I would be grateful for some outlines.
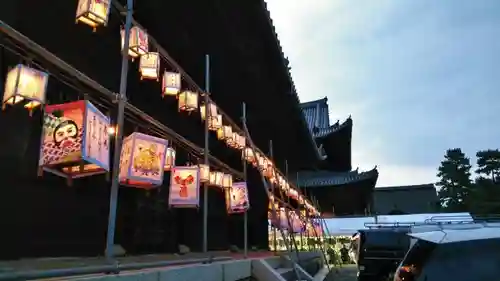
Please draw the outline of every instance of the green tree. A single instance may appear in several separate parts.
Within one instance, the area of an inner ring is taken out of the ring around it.
[[[496,214],[500,213],[500,151],[488,149],[489,150],[478,151],[476,155],[477,157],[477,167],[476,172],[478,176],[475,181],[474,187],[470,193],[470,201],[471,211],[477,214]]]
[[[467,196],[472,185],[471,176],[471,170],[470,159],[464,154],[460,148],[456,148],[447,150],[444,159],[439,167],[437,176],[440,178],[439,182],[436,184],[439,188],[438,196],[443,210],[449,212],[456,212],[467,211],[468,200]]]

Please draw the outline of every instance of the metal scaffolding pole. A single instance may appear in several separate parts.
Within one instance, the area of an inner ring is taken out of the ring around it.
[[[205,115],[204,138],[204,164],[209,166],[209,157],[208,159],[209,151],[209,121],[211,117],[211,113],[209,109],[209,97],[208,97],[210,89],[210,58],[208,54],[205,57],[205,92],[204,96],[205,108]],[[203,188],[204,189],[203,193],[204,197],[203,202],[203,252],[206,253],[208,252],[208,191],[209,185],[206,183],[204,183]]]
[[[248,213],[247,215],[248,209],[246,209],[244,213],[244,258],[248,258]],[[247,189],[248,191],[247,172],[247,165],[248,165],[246,160],[245,157],[242,157],[243,173],[243,179],[247,185]],[[246,105],[244,102],[242,105],[242,123],[245,124],[246,122]],[[245,154],[245,150],[243,150],[244,152]]]
[[[114,256],[113,248],[114,244],[117,207],[119,183],[119,171],[121,150],[122,144],[124,119],[126,98],[127,82],[129,62],[128,52],[130,40],[130,30],[132,26],[133,0],[127,0],[127,6],[124,36],[124,42],[122,50],[122,60],[120,84],[119,94],[117,95],[118,103],[118,108],[115,145],[113,159],[111,192],[110,196],[109,213],[107,232],[106,248],[105,252],[106,258],[109,261],[113,260]]]

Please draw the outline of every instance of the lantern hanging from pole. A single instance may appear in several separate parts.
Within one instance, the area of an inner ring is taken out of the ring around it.
[[[110,126],[110,122],[108,117],[102,113],[88,101],[83,100],[64,104],[50,105],[46,106],[43,122],[43,130],[41,144],[39,163],[39,177],[46,171],[67,179],[69,185],[73,179],[98,174],[106,173],[110,167],[109,156],[110,144],[109,146],[110,137],[107,131]]]
[[[6,105],[14,105],[23,102],[26,109],[28,109],[31,115],[33,109],[41,105],[44,105],[46,100],[46,92],[48,81],[48,74],[44,72],[19,64],[8,72],[5,83],[4,90],[2,109],[5,109]]]
[[[214,171],[210,171],[209,179],[209,183],[211,186],[215,186],[216,184],[216,172]]]
[[[180,92],[181,88],[181,77],[180,73],[172,72],[165,71],[163,75],[162,82],[162,92],[164,96],[168,95],[175,96]]]
[[[209,182],[210,180],[210,168],[208,165],[204,164],[200,164],[198,165],[200,172],[200,182]]]
[[[160,62],[160,57],[158,52],[150,52],[145,55],[140,56],[140,64],[139,68],[141,75],[141,80],[145,78],[148,79],[157,80],[157,82],[159,78]]]
[[[258,159],[258,167],[260,171],[264,172],[267,166],[267,158],[264,156],[260,156]]]
[[[208,124],[209,130],[216,131],[218,131],[222,126],[222,115],[218,114],[217,115],[213,117],[215,118],[210,118]]]
[[[234,182],[230,188],[225,189],[226,201],[226,206],[228,213],[241,213],[247,211],[249,207],[247,184],[246,182]]]
[[[215,173],[215,186],[219,187],[223,187],[223,181],[224,173],[218,171],[216,172]]]
[[[110,0],[79,0],[76,13],[76,23],[82,22],[92,27],[94,32],[98,26],[106,26],[108,21],[110,9]]]
[[[220,140],[227,140],[228,138],[232,138],[232,127],[228,125],[223,125],[222,127],[218,129],[217,134],[217,138]]]
[[[121,184],[134,187],[149,189],[161,185],[163,181],[166,151],[168,145],[168,141],[163,139],[136,132],[130,135],[123,140],[120,162],[120,166],[119,179]]]
[[[271,160],[267,159],[266,161],[265,168],[263,170],[266,177],[270,178],[274,177],[275,172],[274,170],[274,166]]]
[[[233,148],[235,147],[238,134],[236,132],[232,132],[231,136],[228,138],[226,138],[226,143],[229,147],[233,147]]]
[[[178,167],[173,168],[171,174],[170,186],[169,201],[169,205],[175,207],[199,207],[200,175],[200,169],[196,166],[186,166],[182,167],[176,166]]]
[[[179,94],[178,103],[178,109],[181,111],[185,111],[190,112],[196,110],[198,107],[198,93],[189,91],[185,91]]]
[[[254,163],[256,160],[254,155],[254,151],[249,147],[245,147],[242,152],[242,156],[246,161],[250,163]]]
[[[217,118],[217,108],[215,104],[213,103],[209,103],[208,110],[208,114],[209,112],[210,119]],[[206,119],[206,106],[205,104],[201,104],[200,107],[200,113],[201,119],[205,121]],[[210,120],[209,121],[210,123]]]
[[[136,26],[133,26],[130,30],[129,48],[128,53],[132,58],[136,58],[147,54],[149,48],[148,37],[147,33],[143,30]],[[121,38],[122,50],[124,46],[124,39],[125,31],[123,28],[121,31]]]
[[[246,138],[242,135],[238,135],[238,139],[237,143],[236,148],[240,149],[244,149],[246,146]]]
[[[225,188],[230,188],[232,186],[233,182],[233,176],[230,174],[223,174],[222,181],[222,187]]]
[[[174,167],[175,167],[176,152],[174,148],[170,147],[169,146],[166,150],[165,161],[164,167],[164,171],[169,171]]]

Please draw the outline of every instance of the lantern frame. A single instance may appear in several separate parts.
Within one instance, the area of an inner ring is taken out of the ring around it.
[[[146,79],[157,80],[158,82],[159,78],[160,64],[161,59],[160,58],[160,54],[157,52],[148,52],[147,54],[143,55],[140,57],[139,66],[139,70],[141,74],[141,80]]]
[[[179,94],[178,99],[178,107],[179,111],[183,111],[190,112],[197,110],[198,106],[198,100],[199,96],[197,92],[188,91],[184,91]]]
[[[210,166],[205,164],[198,164],[200,180],[200,182],[204,183],[206,182],[210,182]]]
[[[47,88],[49,75],[46,73],[36,69],[26,66],[22,64],[18,64],[8,72],[6,77],[2,102],[2,109],[4,110],[7,104],[13,106],[21,102],[26,101],[24,107],[29,110],[30,115],[36,107],[45,105]],[[37,82],[41,85],[35,84],[33,83]]]
[[[143,55],[147,54],[149,49],[149,45],[148,34],[143,30],[136,26],[132,26],[130,32],[128,54],[133,59]],[[125,31],[123,28],[121,31],[121,36],[122,50],[124,46],[124,41]]]
[[[164,71],[162,79],[162,95],[165,96],[169,95],[172,96],[177,96],[181,89],[182,83],[182,78],[180,73],[174,72]]]
[[[170,171],[174,166],[175,168],[176,156],[176,151],[175,149],[171,147],[167,147],[165,157],[164,171]]]
[[[98,26],[107,26],[109,15],[111,8],[111,0],[100,0],[100,3],[97,2],[97,0],[79,0],[78,3],[75,20],[76,20],[76,23],[82,22],[90,26],[95,31]],[[97,13],[100,12],[96,9],[100,6],[103,6],[103,11],[105,8],[105,13]]]
[[[215,118],[210,118],[208,124],[209,131],[210,130],[215,131],[217,132],[222,126],[222,115],[218,114],[217,115],[213,117]]]

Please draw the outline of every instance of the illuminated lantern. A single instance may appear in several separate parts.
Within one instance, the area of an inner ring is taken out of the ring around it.
[[[133,26],[130,30],[129,48],[128,53],[132,58],[136,58],[140,56],[147,55],[149,47],[148,41],[148,37],[147,33],[143,30],[136,26]],[[122,50],[124,46],[124,39],[125,31],[123,28],[121,31],[121,38]]]
[[[164,171],[168,171],[175,166],[176,152],[172,147],[168,147],[166,150],[165,161],[164,167]]]
[[[210,119],[216,119],[218,114],[217,113],[217,108],[215,104],[211,103],[209,103],[208,110],[208,114],[209,112]],[[202,120],[206,120],[206,106],[205,104],[201,104],[200,107],[200,115]],[[210,124],[210,121],[209,122]]]
[[[5,83],[2,108],[5,109],[6,105],[13,105],[22,102],[24,103],[24,107],[30,111],[30,116],[33,109],[41,105],[45,104],[46,98],[46,92],[48,80],[48,74],[21,64],[19,64],[8,72]]]
[[[178,166],[172,169],[170,180],[169,205],[175,207],[198,207],[199,203],[200,179],[200,169],[196,166],[189,166],[180,167]]]
[[[244,149],[246,146],[246,138],[244,136],[240,135],[238,135],[238,140],[236,146],[239,149]]]
[[[76,15],[76,23],[82,22],[92,27],[95,32],[97,26],[105,26],[107,25],[110,9],[110,0],[79,0],[78,3]]]
[[[243,151],[242,150],[242,155],[244,159],[248,162],[253,163],[256,161],[253,150],[249,147],[245,147]]]
[[[181,88],[181,77],[180,73],[172,72],[165,71],[163,75],[162,82],[162,91],[163,95],[170,95],[175,96],[180,92]]]
[[[228,125],[223,125],[222,127],[218,129],[217,134],[217,138],[220,140],[226,140],[230,138],[232,138],[232,127]]]
[[[140,133],[134,132],[123,140],[120,162],[119,180],[121,184],[141,188],[149,189],[161,185],[163,181],[166,151],[168,144],[166,140]]]
[[[223,181],[224,173],[220,172],[215,172],[215,186],[222,187],[223,187]]]
[[[198,107],[198,93],[189,91],[185,91],[179,94],[178,103],[178,109],[181,111],[186,111],[188,112],[196,110]]]
[[[268,162],[267,158],[264,156],[260,156],[258,159],[258,167],[260,171],[264,172],[267,166],[267,162]]]
[[[247,186],[246,182],[234,182],[230,188],[225,188],[226,202],[226,206],[228,213],[238,213],[245,212],[249,207],[248,193]]]
[[[159,53],[155,52],[150,52],[140,57],[140,64],[139,68],[141,75],[141,81],[143,78],[157,80],[159,79],[160,62],[160,58]]]
[[[235,132],[232,132],[232,135],[228,138],[226,139],[226,143],[229,147],[233,147],[233,149],[236,145],[237,141],[239,135]]]
[[[212,171],[211,170],[209,177],[209,184],[213,186],[217,185],[216,184],[216,172]]]
[[[109,170],[110,162],[109,164],[110,136],[107,131],[110,126],[110,121],[108,117],[102,113],[88,101],[83,100],[64,104],[50,105],[46,106],[45,111],[39,161],[39,177],[46,171],[68,179],[68,184],[71,184],[72,179],[93,175],[105,173]]]
[[[214,118],[209,119],[208,125],[209,129],[209,130],[216,131],[222,128],[222,115],[217,114]]]
[[[200,171],[200,182],[209,182],[210,180],[210,167],[207,165],[203,164],[199,164],[198,166]]]
[[[269,178],[275,177],[274,176],[275,172],[274,170],[274,166],[271,160],[267,159],[266,158],[265,167],[263,170],[265,176]]]
[[[233,182],[233,178],[231,174],[223,174],[222,181],[222,187],[226,188],[230,188],[232,186]]]

